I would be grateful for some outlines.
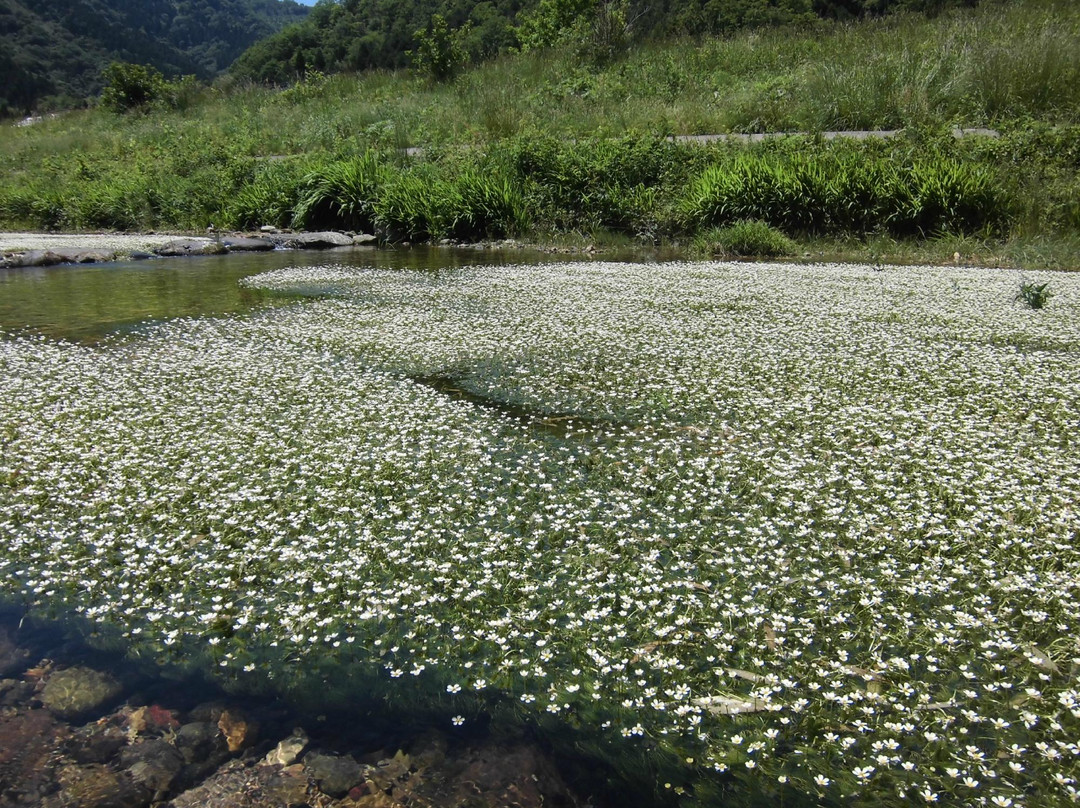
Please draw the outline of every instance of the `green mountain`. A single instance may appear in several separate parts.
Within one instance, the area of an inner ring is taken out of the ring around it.
[[[330,73],[358,71],[370,68],[398,68],[410,64],[409,50],[425,48],[416,35],[419,30],[428,30],[427,45],[446,45],[446,55],[457,52],[473,64],[513,48],[578,47],[586,40],[598,39],[606,44],[672,36],[729,34],[743,28],[812,24],[819,18],[847,20],[901,11],[933,14],[950,6],[975,6],[979,0],[480,0],[321,0],[306,19],[254,44],[231,68],[237,76],[281,85],[312,69]],[[436,16],[445,22],[450,40],[438,43]]]
[[[309,9],[291,0],[0,0],[0,114],[23,114],[35,110],[74,105],[101,90],[101,70],[113,60],[152,65],[168,76],[190,74],[207,79],[227,68],[239,54],[260,39],[304,18]]]

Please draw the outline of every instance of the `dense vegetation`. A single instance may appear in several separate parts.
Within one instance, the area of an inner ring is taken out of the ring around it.
[[[852,249],[887,255],[916,244],[931,259],[976,255],[983,261],[1022,261],[1075,266],[1080,221],[1080,11],[1064,0],[1026,0],[927,17],[909,14],[851,24],[825,22],[811,30],[785,28],[643,45],[603,66],[570,49],[551,49],[497,58],[444,83],[401,72],[329,76],[314,72],[285,91],[236,82],[194,92],[185,111],[154,104],[123,116],[94,109],[7,133],[0,148],[0,222],[38,228],[203,229],[208,225],[243,227],[265,224],[373,229],[390,241],[519,237],[541,241],[693,242],[696,235],[743,220],[760,220],[803,243],[802,252]],[[701,145],[668,140],[666,135],[722,131],[817,130],[907,127],[897,139],[855,142],[808,137]],[[953,126],[996,126],[1003,137],[954,139]],[[405,157],[404,146],[421,146],[423,154]]]
[[[191,74],[207,79],[228,67],[237,56],[257,40],[303,18],[307,9],[291,0],[33,0],[0,0],[0,116],[28,114],[32,110],[75,106],[101,90],[101,71],[113,60],[151,65],[167,75]]]
[[[677,35],[724,34],[743,28],[783,25],[811,26],[823,19],[851,19],[900,11],[936,12],[950,6],[975,5],[979,0],[659,0],[486,0],[476,3],[453,0],[323,0],[308,18],[256,44],[239,59],[234,71],[238,76],[263,81],[287,83],[311,68],[330,72],[403,67],[428,34],[444,25],[467,60],[475,63],[513,49],[527,50],[557,45],[578,48],[584,45],[593,57],[607,59],[631,43]]]

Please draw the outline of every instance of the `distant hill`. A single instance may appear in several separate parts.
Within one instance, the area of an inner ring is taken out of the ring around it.
[[[854,19],[902,10],[933,14],[951,6],[975,6],[980,0],[332,0],[321,0],[306,19],[254,44],[231,68],[236,75],[261,82],[285,84],[311,69],[327,72],[357,71],[372,68],[397,68],[409,65],[408,51],[417,47],[416,31],[430,27],[434,14],[443,18],[467,57],[474,63],[516,47],[573,46],[578,35],[591,29],[603,35],[604,25],[625,26],[625,34],[634,39],[687,35],[728,34],[741,28],[812,24],[817,18]],[[582,19],[587,23],[584,30],[573,25]]]
[[[167,75],[193,74],[206,79],[226,69],[236,57],[255,42],[305,18],[309,9],[291,0],[0,0],[0,114],[24,114],[33,110],[75,105],[101,90],[100,73],[106,65],[115,60],[152,65]]]

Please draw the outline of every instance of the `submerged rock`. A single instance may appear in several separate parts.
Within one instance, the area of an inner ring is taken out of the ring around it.
[[[269,765],[275,765],[288,766],[294,763],[309,743],[309,738],[302,728],[296,728],[289,737],[279,742],[276,748],[266,755],[263,762]]]
[[[55,749],[67,741],[70,729],[46,711],[21,708],[0,715],[0,804],[38,805],[41,796],[55,790]]]
[[[78,764],[104,764],[111,760],[128,742],[128,738],[122,730],[114,726],[102,726],[96,722],[76,730],[65,747],[66,754]]]
[[[182,755],[172,744],[160,739],[153,739],[140,742],[122,751],[120,757],[121,766],[127,769],[135,783],[144,786],[152,792],[166,792],[185,764]]]
[[[362,778],[362,768],[350,755],[336,756],[313,753],[304,757],[304,766],[309,775],[315,780],[322,792],[336,798],[344,797],[352,788],[360,783]]]
[[[122,688],[119,682],[107,673],[80,666],[56,672],[49,676],[41,695],[42,702],[54,714],[69,719],[78,719],[100,708],[120,695]]]
[[[577,806],[583,804],[569,789],[551,760],[536,747],[525,744],[507,746],[491,743],[449,751],[445,738],[432,734],[418,743],[408,754],[402,752],[363,769],[364,783],[349,794],[356,804],[370,808],[382,808],[417,805],[467,805],[479,808],[537,808],[550,805]]]
[[[237,752],[253,744],[257,737],[258,725],[243,713],[235,709],[226,709],[220,715],[217,724],[225,738],[230,752]]]
[[[176,257],[200,255],[213,255],[226,253],[227,249],[220,241],[198,238],[177,239],[153,250],[158,255],[168,257]]]
[[[127,719],[129,731],[135,734],[157,733],[178,728],[180,724],[176,718],[174,712],[158,705],[153,704],[142,706],[132,711]]]
[[[219,763],[229,754],[227,744],[224,737],[216,725],[209,722],[191,722],[180,727],[175,736],[175,744],[187,764],[191,764],[197,762],[216,759]]]
[[[4,628],[0,627],[0,678],[22,672],[27,666],[30,654],[27,649],[19,647]]]
[[[61,788],[59,792],[44,802],[41,808],[114,808],[141,808],[147,804],[151,796],[146,789],[133,782],[127,773],[117,772],[104,765],[94,765],[86,766],[66,765],[59,771],[58,778]]]
[[[283,768],[263,765],[251,765],[241,761],[235,760],[228,763],[200,785],[184,792],[167,804],[167,808],[279,808],[283,806],[308,804],[309,792],[315,790],[299,766]]]

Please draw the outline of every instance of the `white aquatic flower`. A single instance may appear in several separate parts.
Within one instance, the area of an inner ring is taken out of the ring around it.
[[[328,657],[384,666],[390,680],[478,683],[501,692],[574,693],[585,682],[603,724],[668,741],[714,771],[726,770],[724,738],[758,744],[754,776],[777,776],[767,750],[782,743],[800,748],[809,780],[825,790],[836,767],[872,772],[857,789],[942,791],[976,777],[1002,799],[1021,800],[1013,763],[1052,800],[1068,801],[1078,703],[1061,651],[1075,632],[1080,564],[1075,553],[1080,281],[1055,275],[1055,303],[1037,318],[1012,303],[1017,273],[977,270],[699,264],[579,265],[467,269],[438,274],[325,267],[286,270],[249,280],[261,286],[321,286],[339,295],[241,318],[172,322],[94,349],[23,338],[0,340],[0,572],[8,595],[61,601],[87,618],[120,626],[140,642],[188,652],[197,637],[270,675]],[[571,705],[523,693],[521,712],[563,714]],[[519,408],[480,407],[432,380],[441,375],[469,395]],[[1007,734],[1033,751],[1005,753],[991,741]]]

